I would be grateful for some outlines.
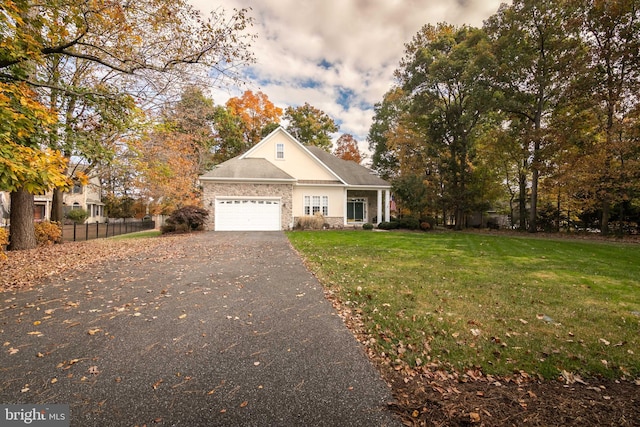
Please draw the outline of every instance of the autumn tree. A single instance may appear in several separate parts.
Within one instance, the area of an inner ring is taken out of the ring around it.
[[[11,205],[10,220],[12,225],[10,249],[15,250],[26,249],[36,246],[35,232],[33,227],[34,211],[33,194],[41,193],[56,187],[64,187],[70,185],[65,173],[67,165],[66,159],[57,151],[42,148],[42,142],[56,117],[43,105],[38,102],[35,94],[25,83],[16,83],[8,84],[0,81],[0,190],[11,192]],[[23,234],[14,230],[24,230]],[[18,208],[24,207],[24,213]]]
[[[112,100],[121,96],[123,88],[142,103],[167,88],[166,83],[210,76],[216,79],[227,77],[237,78],[238,66],[250,62],[252,57],[248,50],[252,36],[243,33],[250,22],[245,10],[237,10],[228,18],[218,9],[207,20],[186,1],[142,0],[124,3],[101,0],[89,2],[77,0],[67,1],[52,0],[42,3],[8,0],[3,3],[0,13],[3,39],[0,45],[0,82],[8,84],[24,83],[39,91],[57,91],[73,100],[103,97]],[[53,58],[63,59],[67,71],[83,68],[88,62],[95,67],[94,83],[85,78],[80,81],[51,79],[44,69],[47,61]],[[12,213],[26,217],[32,208],[33,196],[28,195],[12,203]],[[12,236],[19,242],[20,236],[32,233],[32,223],[15,221],[12,225]],[[74,108],[67,110],[76,113]]]
[[[147,136],[131,141],[130,145],[136,151],[135,161],[138,166],[139,176],[138,186],[145,197],[156,201],[161,200],[161,210],[167,213],[180,206],[198,204],[199,194],[197,183],[198,176],[204,173],[212,166],[215,159],[213,150],[215,145],[214,124],[216,109],[212,99],[204,95],[199,88],[191,87],[185,89],[180,100],[162,111],[153,130]]]
[[[132,97],[120,88],[115,87],[108,82],[117,77],[117,72],[112,71],[98,78],[99,66],[89,61],[80,61],[62,56],[52,56],[45,59],[40,71],[47,79],[48,88],[39,88],[40,98],[49,105],[50,109],[57,112],[57,124],[48,134],[47,145],[60,152],[69,160],[68,177],[77,182],[82,179],[86,180],[89,175],[96,176],[100,166],[109,164],[114,158],[118,141],[124,134],[130,133],[136,128],[135,121],[140,115]],[[54,188],[52,194],[51,221],[63,221],[63,188]],[[89,92],[81,94],[60,89],[63,88],[82,87]]]
[[[359,149],[357,140],[350,134],[342,134],[338,139],[335,147],[332,154],[344,160],[351,161],[360,164],[363,159],[363,155]]]
[[[422,159],[425,176],[435,178],[442,189],[443,200],[453,213],[456,228],[464,228],[466,215],[476,209],[481,197],[473,188],[477,139],[490,104],[487,100],[490,92],[483,80],[488,54],[488,45],[483,31],[466,27],[456,28],[449,25],[441,24],[437,26],[428,25],[422,28],[407,47],[406,53],[395,75],[409,99],[409,116],[399,122],[407,127],[408,147],[416,147],[408,155],[407,162],[412,163],[415,155]]]
[[[286,107],[283,119],[288,122],[286,130],[294,137],[303,144],[317,146],[330,153],[332,145],[331,134],[338,131],[338,127],[332,118],[322,111],[314,107],[307,103],[297,107]]]
[[[640,90],[640,4],[636,1],[592,1],[569,2],[576,11],[578,30],[586,47],[587,62],[584,72],[572,93],[572,102],[576,105],[572,112],[580,114],[580,110],[588,109],[590,113],[581,115],[591,120],[593,126],[588,134],[580,132],[585,138],[577,142],[580,156],[574,163],[576,180],[572,183],[589,199],[593,200],[601,214],[600,223],[602,233],[607,234],[610,230],[609,224],[612,206],[630,199],[637,189],[639,171],[634,168],[637,161],[637,145],[633,141],[633,127],[637,126],[638,94]],[[583,121],[573,126],[585,126]]]
[[[492,75],[494,88],[500,92],[500,109],[514,117],[514,122],[527,127],[521,127],[521,144],[529,153],[527,165],[530,177],[529,219],[528,224],[530,233],[536,231],[537,204],[539,182],[545,159],[543,157],[550,116],[562,98],[563,93],[571,77],[568,73],[572,72],[574,62],[580,59],[577,39],[574,32],[567,25],[572,21],[572,17],[564,2],[552,0],[515,0],[511,5],[503,4],[495,15],[485,22],[485,29],[490,37],[492,52],[496,59],[495,71]]]
[[[230,115],[237,117],[242,125],[242,130],[244,142],[247,149],[258,143],[264,136],[276,128],[284,111],[280,108],[275,106],[264,93],[260,92],[254,93],[249,90],[243,93],[242,97],[235,97],[231,98],[227,101],[226,106]]]

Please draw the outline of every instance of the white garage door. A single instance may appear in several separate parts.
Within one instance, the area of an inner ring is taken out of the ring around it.
[[[215,231],[276,231],[281,229],[280,222],[281,215],[280,200],[258,199],[216,199],[215,218]]]

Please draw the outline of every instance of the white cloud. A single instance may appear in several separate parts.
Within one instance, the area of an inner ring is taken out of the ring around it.
[[[263,91],[273,103],[281,107],[301,105],[306,102],[322,110],[341,123],[340,133],[352,133],[360,142],[361,149],[366,146],[366,138],[373,114],[371,106],[380,100],[393,83],[393,74],[404,52],[404,47],[423,25],[443,22],[481,26],[483,21],[496,12],[502,0],[240,0],[225,0],[225,9],[230,11],[234,8],[252,8],[250,15],[256,20],[253,29],[258,36],[253,49],[257,62],[251,69],[257,79],[247,82],[247,88],[235,88],[225,91],[215,90],[214,99],[219,104],[247,89]],[[213,8],[211,0],[190,0],[192,4],[206,13]],[[338,102],[341,90],[348,90],[350,95],[346,108]]]

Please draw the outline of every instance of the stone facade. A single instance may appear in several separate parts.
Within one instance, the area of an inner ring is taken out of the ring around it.
[[[281,224],[283,230],[289,230],[294,224],[292,210],[293,205],[292,201],[293,189],[293,184],[258,184],[250,183],[246,184],[240,183],[215,183],[206,181],[202,182],[203,192],[203,203],[205,208],[209,210],[209,216],[207,226],[208,230],[215,230],[215,200],[217,196],[226,197],[276,197],[281,199]]]

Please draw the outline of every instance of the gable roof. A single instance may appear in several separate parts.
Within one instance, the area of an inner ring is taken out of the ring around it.
[[[231,180],[254,181],[295,181],[295,179],[265,159],[257,158],[242,158],[242,156],[237,156],[216,166],[210,171],[200,177],[201,180]]]
[[[391,186],[388,182],[375,175],[373,171],[354,162],[341,159],[315,146],[306,146],[302,144],[282,127],[278,127],[261,141],[243,154],[233,158],[216,166],[210,171],[199,177],[203,180],[258,181],[277,181],[298,182],[298,178],[292,176],[264,158],[250,157],[257,150],[259,146],[263,145],[276,134],[281,133],[287,136],[292,142],[300,147],[311,159],[336,178],[336,183],[348,186],[363,187],[383,187],[390,188]]]
[[[373,171],[352,161],[347,161],[339,158],[331,154],[316,146],[306,146],[307,150],[317,158],[338,176],[348,185],[353,186],[385,186],[390,187],[389,183],[375,175]]]

